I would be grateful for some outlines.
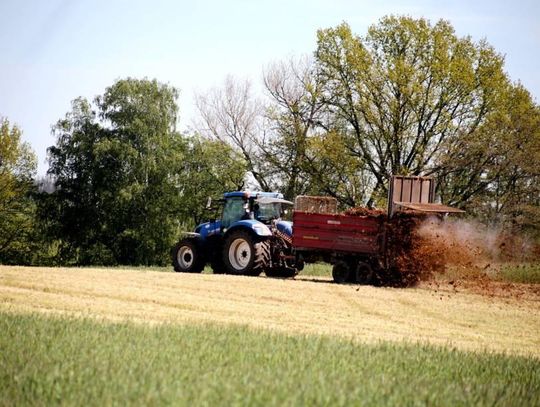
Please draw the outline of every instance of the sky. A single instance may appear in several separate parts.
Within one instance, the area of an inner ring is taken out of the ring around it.
[[[56,143],[50,128],[69,111],[71,101],[80,96],[91,99],[100,94],[117,79],[129,77],[155,79],[180,89],[180,130],[191,128],[195,117],[194,94],[220,85],[228,74],[250,79],[255,86],[259,86],[264,67],[273,62],[293,56],[312,54],[316,48],[316,29],[333,27],[345,20],[355,33],[361,36],[382,17],[389,14],[428,18],[433,24],[441,18],[450,21],[459,36],[469,35],[475,40],[485,39],[505,56],[505,69],[513,81],[520,81],[531,93],[536,101],[540,103],[540,0],[499,1],[469,0],[448,1],[408,0],[373,1],[357,0],[287,0],[170,1],[162,0],[143,1],[133,0],[0,0],[0,115],[22,128],[24,141],[29,142],[38,156],[38,175],[44,175],[47,169],[46,148]]]

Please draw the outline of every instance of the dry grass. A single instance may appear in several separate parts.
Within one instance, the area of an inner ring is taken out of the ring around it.
[[[482,296],[471,292],[455,292],[452,287],[445,289],[426,286],[412,289],[395,289],[333,284],[322,278],[308,278],[293,280],[241,277],[222,275],[194,275],[135,270],[46,268],[29,268],[0,266],[0,309],[15,312],[40,312],[151,323],[172,322],[211,322],[240,324],[292,333],[312,333],[342,336],[365,342],[376,342],[381,340],[419,342],[452,346],[468,350],[482,350],[540,356],[540,297],[533,294],[523,298]]]

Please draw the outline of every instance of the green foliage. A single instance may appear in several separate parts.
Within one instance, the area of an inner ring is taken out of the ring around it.
[[[422,404],[447,406],[462,405],[536,405],[540,396],[540,368],[538,359],[492,354],[463,352],[452,349],[427,346],[385,343],[370,345],[334,338],[314,336],[292,336],[244,328],[210,325],[182,326],[167,325],[153,326],[46,317],[39,315],[17,315],[2,313],[0,320],[0,362],[2,366],[0,405],[52,404],[83,405],[121,404],[126,405],[410,405]]]
[[[504,58],[485,40],[475,42],[469,36],[459,37],[449,22],[442,20],[435,22],[403,16],[386,16],[369,28],[365,36],[357,36],[346,23],[317,31],[317,46],[313,58],[294,58],[269,65],[264,73],[264,85],[268,98],[268,103],[261,103],[250,95],[248,84],[235,83],[229,77],[222,90],[216,90],[199,100],[198,106],[204,123],[200,131],[231,144],[249,163],[248,170],[261,188],[281,190],[290,200],[299,194],[315,194],[335,196],[342,206],[385,206],[390,175],[422,175],[438,177],[437,190],[443,202],[464,208],[473,216],[540,236],[540,191],[539,107],[520,84],[513,84],[504,70]]]
[[[215,141],[194,136],[186,139],[186,151],[182,166],[181,180],[179,178],[180,192],[182,197],[181,216],[187,224],[183,226],[191,229],[209,216],[205,208],[205,204],[208,197],[215,197],[220,198],[223,192],[243,189],[246,168],[246,163],[230,146],[221,141]]]
[[[312,136],[308,142],[307,155],[309,164],[308,169],[312,184],[309,192],[316,195],[334,196],[342,206],[349,207],[357,206],[367,201],[369,197],[368,191],[374,186],[364,161],[350,154],[347,148],[346,139],[343,134],[333,129],[325,133]]]
[[[34,247],[34,224],[35,206],[31,196],[34,190],[32,179],[35,175],[37,163],[36,157],[28,144],[21,141],[21,130],[16,126],[11,126],[8,120],[0,117],[0,249],[0,263],[9,264],[29,264]]]
[[[520,85],[513,85],[508,88],[507,93],[502,101],[502,108],[492,115],[476,133],[464,139],[459,150],[448,152],[445,161],[446,170],[441,178],[441,190],[443,199],[460,203],[472,215],[489,223],[498,223],[514,230],[526,231],[538,235],[540,231],[540,146],[540,108],[534,104],[528,91]]]
[[[486,42],[458,36],[449,22],[441,20],[432,25],[427,19],[387,16],[369,28],[365,36],[355,35],[346,23],[318,31],[314,59],[296,59],[271,65],[263,76],[269,103],[253,99],[249,82],[239,83],[228,77],[223,88],[196,99],[204,124],[200,130],[202,135],[183,136],[176,131],[178,90],[154,80],[123,79],[116,82],[91,102],[83,98],[74,99],[71,111],[53,127],[57,142],[49,150],[50,175],[55,183],[55,192],[32,195],[36,158],[20,137],[20,130],[2,118],[0,126],[0,262],[26,264],[164,265],[168,260],[168,251],[182,229],[189,229],[207,216],[203,208],[207,197],[243,187],[246,170],[262,190],[281,190],[290,200],[299,194],[331,195],[337,198],[342,206],[385,206],[389,178],[392,174],[437,176],[437,191],[443,202],[464,208],[471,216],[540,238],[540,109],[523,85],[512,83],[504,71],[504,59]]]
[[[428,20],[405,17],[387,16],[371,27],[364,37],[355,35],[346,23],[319,31],[314,61],[292,61],[271,65],[265,75],[264,83],[271,101],[265,112],[269,124],[259,145],[266,173],[273,176],[265,183],[279,186],[288,193],[309,193],[335,196],[344,206],[369,205],[385,206],[388,182],[392,174],[436,176],[438,190],[443,202],[462,207],[472,216],[538,235],[540,230],[540,192],[538,188],[540,172],[540,109],[521,85],[512,83],[503,69],[504,58],[485,41],[474,42],[470,37],[458,37],[449,23],[443,20],[432,25]]]
[[[56,191],[50,196],[44,197],[41,208],[42,217],[49,219],[51,233],[60,241],[59,262],[83,265],[146,264],[162,265],[168,263],[168,253],[179,232],[179,226],[198,216],[194,209],[203,206],[199,192],[219,191],[228,186],[227,177],[237,181],[242,170],[241,164],[225,148],[222,157],[218,156],[219,149],[216,145],[187,139],[176,132],[177,114],[177,90],[156,81],[128,79],[118,81],[106,90],[104,95],[96,97],[94,105],[81,98],[74,100],[71,112],[53,128],[58,142],[49,149],[50,174],[56,180]]]
[[[442,20],[431,26],[428,20],[389,16],[370,28],[365,38],[354,36],[348,25],[342,24],[335,28],[319,31],[316,55],[319,71],[325,85],[325,91],[332,114],[342,120],[340,132],[346,134],[346,150],[363,162],[376,182],[371,199],[386,193],[389,178],[393,174],[417,175],[443,172],[442,158],[447,151],[454,152],[464,138],[475,133],[498,107],[509,82],[502,69],[503,59],[485,42],[474,43],[469,37],[458,38],[450,24]]]

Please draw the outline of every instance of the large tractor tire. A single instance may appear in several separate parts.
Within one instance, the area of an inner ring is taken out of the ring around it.
[[[270,263],[270,244],[268,240],[258,238],[246,231],[238,230],[231,233],[226,239],[223,248],[223,261],[227,274],[258,276],[267,269]]]
[[[178,242],[172,251],[172,261],[175,272],[200,273],[204,269],[205,261],[201,248],[201,244],[196,239],[190,238],[184,238]]]

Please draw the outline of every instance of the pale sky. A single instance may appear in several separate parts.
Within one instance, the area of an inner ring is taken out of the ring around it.
[[[157,79],[180,89],[180,131],[190,126],[195,114],[193,96],[195,91],[203,91],[220,84],[227,74],[248,78],[257,86],[260,82],[263,68],[269,63],[295,55],[311,54],[316,48],[316,29],[332,27],[345,20],[356,34],[364,35],[368,27],[387,14],[405,15],[429,18],[433,23],[442,18],[450,21],[459,36],[470,35],[476,40],[484,38],[506,57],[505,69],[514,81],[520,81],[540,102],[540,0],[505,1],[495,0],[424,1],[418,0],[390,1],[308,0],[257,0],[201,1],[69,0],[0,0],[0,114],[23,129],[23,138],[30,143],[38,155],[40,176],[46,172],[46,148],[56,142],[50,132],[50,127],[70,110],[70,101],[81,95],[91,100],[117,79],[129,77]]]

